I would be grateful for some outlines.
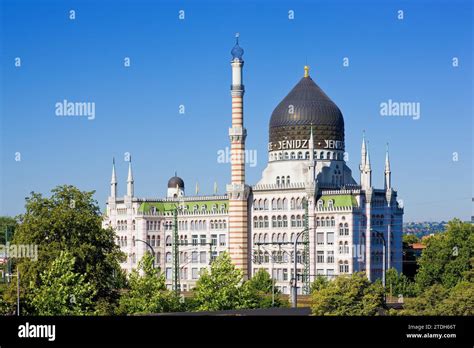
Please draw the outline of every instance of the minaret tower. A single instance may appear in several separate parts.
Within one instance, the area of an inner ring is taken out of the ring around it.
[[[384,187],[386,191],[387,191],[391,189],[391,174],[390,165],[389,154],[388,143],[387,145],[385,162],[384,179],[385,186],[384,184]]]
[[[117,195],[117,181],[115,167],[115,159],[113,159],[112,175],[111,179],[110,188],[110,199],[111,197],[114,201]]]
[[[134,181],[132,172],[131,157],[132,156],[130,156],[128,172],[127,185],[127,196],[132,197],[133,197],[134,193]]]
[[[249,187],[245,185],[245,146],[246,132],[243,121],[243,102],[244,88],[242,76],[242,70],[244,62],[242,58],[244,51],[238,44],[239,34],[236,34],[236,43],[231,52],[232,56],[231,64],[232,70],[232,83],[231,87],[232,107],[232,126],[229,130],[229,134],[231,145],[231,184],[227,185],[227,189],[229,200],[229,250],[230,256],[235,266],[243,272],[244,279],[247,279],[249,275],[248,228],[248,205]]]

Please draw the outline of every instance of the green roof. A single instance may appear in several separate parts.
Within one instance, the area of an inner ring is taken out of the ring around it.
[[[322,199],[324,203],[324,207],[328,208],[328,201],[333,200],[334,207],[349,207],[347,206],[357,207],[358,205],[356,198],[352,195],[325,195],[320,198],[321,199]]]
[[[197,201],[186,201],[181,203],[186,207],[188,211],[193,211],[195,205],[200,212],[203,208],[201,207],[205,206],[207,211],[212,211],[214,205],[217,206],[217,209],[220,210],[222,205],[225,204],[225,210],[229,209],[228,208],[228,200],[201,200]],[[167,211],[172,212],[176,205],[176,202],[145,202],[140,204],[138,211],[142,213],[148,213],[152,207],[156,208],[157,212],[165,212]]]

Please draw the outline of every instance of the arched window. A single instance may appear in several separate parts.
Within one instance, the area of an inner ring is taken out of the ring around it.
[[[156,242],[155,236],[152,236],[151,241],[151,246],[154,247],[155,245],[155,240]]]
[[[303,159],[303,155],[302,152],[298,152],[298,159]]]
[[[286,198],[283,198],[282,203],[282,208],[283,210],[287,210],[288,209],[288,205],[287,200]]]
[[[272,210],[277,210],[277,203],[275,199],[272,199]]]
[[[287,241],[287,234],[285,233],[283,233],[282,238],[283,243],[286,243]]]
[[[320,220],[318,216],[316,219],[316,226],[320,226]]]
[[[263,222],[263,218],[261,215],[259,218],[259,228],[263,228],[264,226]]]
[[[278,198],[277,201],[277,208],[278,210],[282,210],[282,202],[280,198]]]
[[[258,228],[258,221],[257,217],[254,217],[253,220],[253,224],[254,228]]]
[[[295,209],[295,199],[293,198],[291,198],[290,203],[290,209]]]
[[[341,222],[339,225],[339,236],[343,236],[344,234],[343,224]]]
[[[161,238],[162,237],[158,236],[156,238],[156,246],[160,246],[161,242]]]
[[[331,217],[331,226],[333,226],[334,228],[335,224],[335,218],[333,217]]]
[[[344,226],[344,233],[347,237],[349,234],[349,228],[348,223],[345,223]]]
[[[284,228],[288,227],[288,220],[286,215],[284,216],[283,217],[283,227],[286,227]]]
[[[280,216],[278,216],[277,220],[277,224],[278,228],[279,228],[283,227],[282,222],[282,217]]]
[[[269,221],[268,216],[265,216],[264,219],[264,228],[268,228],[269,226]]]
[[[266,251],[265,250],[264,257],[264,262],[267,263],[270,261],[269,257],[269,253]]]
[[[296,158],[295,153],[296,152],[291,152],[291,159],[295,159]]]
[[[286,185],[290,185],[290,176],[287,176]]]
[[[296,219],[294,215],[292,215],[291,218],[291,227],[296,227]]]
[[[264,243],[268,243],[269,242],[269,238],[267,233],[265,233],[264,236]]]
[[[268,204],[268,200],[266,198],[264,201],[264,210],[268,210],[269,208]]]
[[[277,220],[275,216],[273,216],[272,219],[272,228],[276,228],[277,226]]]
[[[167,236],[166,239],[166,246],[170,246],[172,245],[172,241],[171,236]]]
[[[279,186],[280,186],[280,178],[278,175],[276,178],[276,185]]]

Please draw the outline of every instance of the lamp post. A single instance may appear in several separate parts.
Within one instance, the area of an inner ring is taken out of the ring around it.
[[[293,280],[292,289],[293,287],[292,296],[292,307],[295,308],[297,307],[297,250],[298,240],[301,235],[308,230],[304,228],[304,230],[298,233],[295,239],[294,244],[294,265]]]
[[[155,255],[156,255],[153,247],[147,242],[143,240],[139,239],[135,239],[135,242],[142,242],[148,246],[151,250],[153,255],[153,268],[155,268]]]

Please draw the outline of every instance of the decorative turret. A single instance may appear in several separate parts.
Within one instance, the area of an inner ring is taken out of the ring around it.
[[[127,196],[132,197],[134,196],[134,181],[133,177],[131,160],[131,156],[130,156],[128,172],[127,183]]]
[[[117,194],[117,181],[115,167],[115,159],[113,159],[112,174],[110,186],[110,197],[112,198],[116,198]]]
[[[384,179],[384,184],[385,190],[390,190],[391,188],[391,173],[390,166],[389,153],[388,144],[387,142],[386,156],[385,160]]]

